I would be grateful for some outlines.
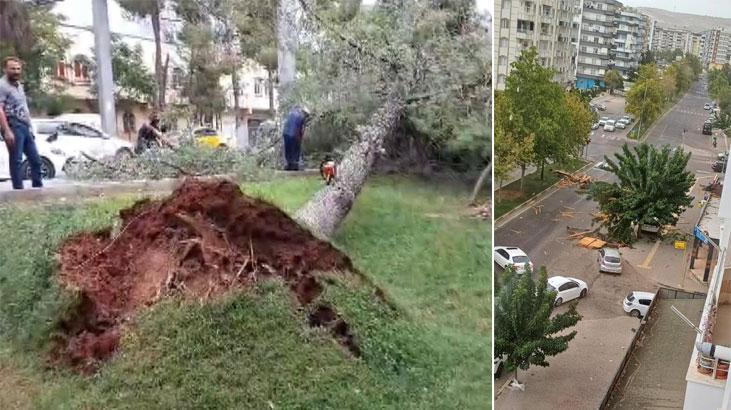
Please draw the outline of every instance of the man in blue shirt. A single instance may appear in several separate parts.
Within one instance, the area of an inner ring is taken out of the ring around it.
[[[25,153],[30,165],[31,171],[32,187],[39,188],[43,186],[41,178],[41,162],[35,142],[35,138],[32,132],[31,119],[26,96],[21,82],[22,62],[17,57],[8,57],[2,61],[4,74],[0,79],[0,127],[9,155],[9,166],[13,189],[23,189],[23,176],[21,172],[22,157]]]
[[[301,153],[301,146],[305,127],[310,117],[310,111],[305,107],[294,106],[289,112],[285,121],[283,132],[284,147],[286,163],[285,170],[290,170],[295,171],[299,170],[299,164]]]

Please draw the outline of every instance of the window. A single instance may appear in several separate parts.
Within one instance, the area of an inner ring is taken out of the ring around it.
[[[513,262],[516,263],[527,263],[529,262],[529,258],[526,256],[514,256],[513,258]]]
[[[66,66],[65,62],[61,61],[57,63],[56,71],[56,75],[58,78],[65,79],[66,77]]]
[[[507,65],[507,57],[505,56],[499,56],[498,63],[498,65]]]
[[[570,284],[572,283],[566,283],[562,285],[561,285],[558,290],[562,292],[570,289]]]
[[[543,5],[542,10],[542,14],[545,16],[552,16],[553,13],[552,8],[552,7],[547,5]]]
[[[90,138],[100,138],[103,136],[99,132],[85,125],[76,123],[69,123],[61,127],[63,131],[68,133],[74,136],[80,136]]]
[[[517,31],[520,32],[524,33],[530,31],[534,31],[534,22],[525,20],[518,20],[517,23]]]
[[[648,306],[651,304],[651,300],[649,299],[639,299],[639,302],[641,305]]]
[[[500,38],[499,45],[501,47],[508,47],[509,43],[509,39],[505,37],[501,37],[503,38]]]
[[[260,97],[264,96],[265,94],[265,80],[261,78],[256,78],[254,84],[254,92],[255,96]]]
[[[500,27],[505,29],[510,28],[510,23],[509,19],[505,18],[503,18],[502,20],[501,18],[501,23]]]
[[[184,80],[184,74],[183,69],[182,69],[178,67],[174,67],[172,71],[172,86],[174,89],[178,89],[182,88]]]
[[[55,121],[42,121],[44,122],[39,122],[35,124],[36,132],[39,134],[53,134],[56,130],[62,123]]]
[[[510,260],[509,254],[505,250],[501,249],[497,250],[498,254],[508,260]]]
[[[511,6],[511,2],[508,0],[503,0],[502,3],[502,8],[505,9],[509,9]]]
[[[547,23],[541,23],[541,34],[544,35],[550,35],[551,33],[551,28],[549,24]]]
[[[82,82],[91,80],[89,78],[88,65],[82,60],[78,59],[73,62],[74,79]]]

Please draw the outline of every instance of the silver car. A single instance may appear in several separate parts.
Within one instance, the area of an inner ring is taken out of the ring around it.
[[[603,248],[598,251],[598,256],[599,272],[605,272],[621,274],[622,270],[622,265],[620,252],[614,248]]]

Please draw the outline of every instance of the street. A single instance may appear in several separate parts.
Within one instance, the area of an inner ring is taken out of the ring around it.
[[[630,248],[622,248],[623,270],[621,275],[599,274],[597,266],[597,251],[579,247],[574,240],[568,238],[567,226],[589,231],[592,226],[592,213],[597,211],[596,203],[576,192],[576,188],[563,188],[496,229],[494,245],[519,247],[527,253],[536,267],[545,266],[549,276],[561,275],[575,277],[587,282],[589,289],[587,297],[579,301],[577,309],[583,318],[575,328],[578,333],[565,352],[548,359],[550,366],[546,368],[531,367],[527,372],[519,372],[519,380],[527,385],[524,392],[501,388],[511,376],[505,375],[495,382],[495,391],[500,393],[495,403],[498,409],[528,408],[557,409],[597,409],[607,390],[639,324],[639,320],[628,316],[622,309],[622,300],[631,291],[654,291],[659,284],[702,290],[703,286],[691,279],[685,279],[686,253],[673,248],[672,243],[643,239]],[[646,136],[648,143],[659,146],[666,144],[680,146],[692,153],[689,168],[697,173],[697,177],[713,176],[710,165],[717,152],[722,152],[724,142],[719,139],[719,149],[713,150],[710,136],[700,134],[702,125],[709,114],[702,106],[710,100],[700,81],[696,82],[675,106],[655,123]],[[596,163],[619,151],[624,143],[637,144],[625,138],[629,129],[606,133],[601,128],[594,131],[587,152],[587,159]],[[598,114],[615,119],[623,116],[623,97],[604,96],[594,100],[607,104],[607,110]],[[687,232],[696,222],[700,209],[690,207],[682,216],[678,227]],[[596,179],[608,180],[611,174],[594,167],[587,174]],[[697,198],[704,180],[696,181],[693,191]],[[496,282],[500,277],[500,269],[496,267]],[[568,307],[562,306],[557,311],[563,311]]]

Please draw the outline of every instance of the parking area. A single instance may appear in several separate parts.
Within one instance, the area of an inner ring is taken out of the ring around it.
[[[617,121],[624,116],[628,115],[625,111],[625,98],[617,95],[610,95],[605,93],[591,100],[593,104],[601,104],[606,106],[606,111],[598,111],[599,118],[606,117],[611,120]],[[617,128],[613,131],[604,131],[602,127],[592,131],[591,136],[592,139],[597,138],[612,140],[627,140],[627,135],[631,127],[631,125],[624,129]]]

